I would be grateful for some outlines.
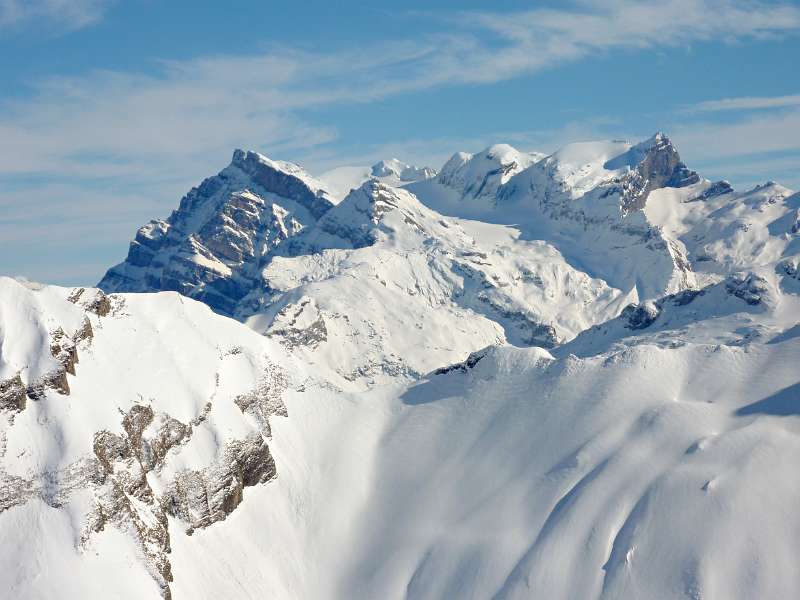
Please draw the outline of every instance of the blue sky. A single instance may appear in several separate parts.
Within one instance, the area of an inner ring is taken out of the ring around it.
[[[771,178],[800,190],[800,4],[791,2],[719,0],[528,2],[442,2],[366,3],[343,1],[197,3],[179,0],[0,0],[0,272],[60,284],[95,284],[107,267],[123,258],[136,228],[151,218],[166,216],[190,187],[225,166],[234,147],[255,149],[277,158],[298,162],[315,174],[339,165],[368,164],[389,156],[437,167],[455,150],[476,151],[492,143],[506,142],[525,150],[549,152],[570,141],[605,138],[642,139],[661,129],[673,138],[687,163],[710,179],[725,178],[742,188]]]

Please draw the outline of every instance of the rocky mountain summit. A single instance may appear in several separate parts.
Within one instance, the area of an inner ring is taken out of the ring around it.
[[[154,220],[139,229],[131,245],[125,262],[111,268],[98,286],[109,292],[137,292],[169,290],[203,301],[221,314],[230,314],[235,310],[237,302],[249,292],[256,280],[264,259],[274,247],[314,223],[333,205],[333,200],[321,184],[296,165],[272,160],[256,153],[236,150],[230,165],[192,190],[181,200],[180,205],[166,220]]]

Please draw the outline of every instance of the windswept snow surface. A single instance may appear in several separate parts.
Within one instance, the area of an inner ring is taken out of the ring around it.
[[[110,270],[101,287],[149,293],[115,293],[48,286],[0,277],[0,590],[10,597],[223,598],[337,599],[368,598],[738,599],[800,597],[800,512],[800,241],[800,196],[772,181],[745,192],[704,179],[684,165],[668,137],[660,133],[640,143],[615,141],[574,144],[546,157],[499,144],[477,154],[457,153],[437,176],[403,182],[404,164],[393,160],[339,175],[354,189],[319,182],[295,166],[237,150],[232,165],[188,195],[171,218],[140,229],[126,261]]]

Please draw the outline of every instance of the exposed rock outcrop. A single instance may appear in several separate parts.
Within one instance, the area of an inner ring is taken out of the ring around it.
[[[625,307],[620,316],[627,321],[626,325],[629,329],[636,330],[647,328],[657,319],[661,312],[661,308],[656,302],[650,301],[640,305],[632,304]]]
[[[94,288],[89,289],[81,287],[76,289],[68,296],[67,300],[72,303],[81,306],[87,311],[95,314],[101,317],[107,316],[111,310],[111,303],[108,297],[99,289]]]
[[[216,463],[201,470],[185,471],[179,474],[167,492],[160,500],[162,508],[170,514],[179,518],[188,524],[187,533],[191,534],[194,529],[206,527],[218,521],[224,520],[243,500],[244,488],[268,481],[276,476],[275,464],[268,447],[261,434],[255,432],[246,438],[227,444]]]
[[[748,304],[754,306],[767,302],[773,302],[773,295],[769,285],[766,279],[754,273],[750,272],[748,273],[735,273],[728,276],[725,281],[725,289],[731,294],[743,300]]]
[[[25,409],[27,400],[26,387],[23,382],[19,373],[13,377],[0,382],[0,410],[15,412],[20,412]]]

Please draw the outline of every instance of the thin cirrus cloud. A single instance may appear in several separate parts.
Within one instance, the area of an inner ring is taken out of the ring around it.
[[[687,149],[687,158],[715,157],[719,158],[761,154],[773,152],[787,152],[800,150],[800,110],[793,109],[774,113],[770,112],[727,123],[691,123],[676,126],[671,135],[682,149]]]
[[[37,23],[44,21],[63,29],[71,30],[81,28],[92,24],[102,19],[112,0],[0,0],[0,27],[21,26],[32,22]]]
[[[688,108],[687,112],[708,112],[731,111],[787,108],[788,107],[800,107],[800,94],[790,95],[768,97],[747,97],[727,98],[716,100],[704,101]]]

